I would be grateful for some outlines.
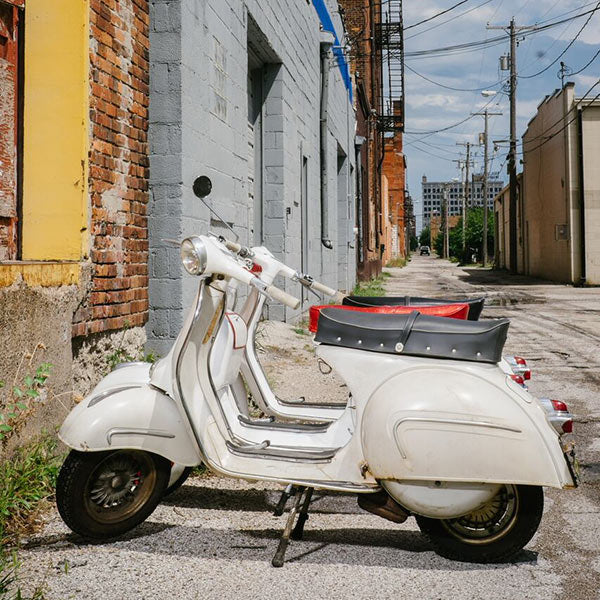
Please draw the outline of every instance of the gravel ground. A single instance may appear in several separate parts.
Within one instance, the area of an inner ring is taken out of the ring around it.
[[[48,513],[43,531],[25,541],[23,573],[31,585],[44,582],[48,600],[74,598],[81,599],[244,598],[409,598],[586,599],[600,598],[600,403],[598,399],[600,323],[600,290],[573,288],[458,267],[430,257],[415,257],[405,269],[391,269],[386,285],[388,294],[450,296],[483,294],[489,298],[484,316],[512,318],[506,350],[527,356],[533,369],[532,393],[564,399],[579,416],[576,431],[584,483],[575,491],[547,490],[545,512],[540,529],[528,546],[513,562],[496,565],[475,565],[448,561],[435,555],[412,518],[399,526],[360,510],[353,495],[316,494],[303,542],[292,542],[283,569],[269,566],[285,519],[271,516],[280,490],[279,486],[211,477],[194,478],[164,502],[144,524],[117,542],[90,546],[68,531],[54,511]],[[280,397],[304,396],[311,399],[343,400],[347,393],[339,379],[319,373],[308,336],[297,333],[288,324],[266,323],[258,340],[263,364]]]

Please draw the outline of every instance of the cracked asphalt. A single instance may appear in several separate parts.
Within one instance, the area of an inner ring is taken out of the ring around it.
[[[42,531],[24,541],[22,572],[31,586],[43,583],[48,600],[74,598],[81,599],[244,598],[410,598],[427,599],[464,598],[589,600],[600,596],[600,289],[580,289],[479,269],[461,268],[437,258],[416,256],[404,269],[388,269],[387,294],[456,297],[486,295],[485,318],[507,317],[512,320],[505,352],[526,356],[533,372],[530,389],[534,395],[563,399],[577,416],[575,432],[583,482],[577,490],[545,490],[545,512],[538,533],[514,561],[496,565],[475,565],[448,561],[435,555],[412,518],[400,526],[360,510],[352,495],[316,493],[303,541],[291,543],[283,569],[273,569],[270,564],[285,518],[271,516],[279,495],[279,486],[211,477],[194,478],[161,504],[147,521],[125,537],[111,543],[90,545],[68,531],[54,510],[47,513]],[[298,396],[307,378],[297,375]],[[299,346],[305,346],[308,338],[297,335]],[[299,367],[292,357],[289,364],[300,374]],[[339,381],[330,383],[339,395]]]

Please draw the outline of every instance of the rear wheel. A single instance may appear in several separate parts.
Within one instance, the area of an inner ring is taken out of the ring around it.
[[[541,487],[516,485],[504,485],[494,497],[476,510],[455,519],[433,519],[420,516],[416,517],[420,529],[428,537],[437,553],[449,559],[468,562],[483,563],[498,562],[509,559],[522,549],[531,540],[539,525],[543,510],[543,491]]]
[[[155,509],[163,495],[169,479],[170,462],[160,456],[144,451],[124,449],[104,452],[85,452],[71,451],[63,464],[57,480],[56,499],[59,512],[65,523],[75,532],[89,539],[102,540],[118,536],[132,529],[147,518]]]

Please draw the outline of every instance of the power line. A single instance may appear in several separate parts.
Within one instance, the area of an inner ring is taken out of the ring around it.
[[[409,52],[405,53],[405,58],[414,58],[447,56],[452,54],[464,52],[476,51],[484,47],[502,44],[506,38],[502,35],[497,37],[443,47]],[[520,36],[527,37],[568,22],[596,12],[598,5],[597,7],[570,17],[541,25],[537,24],[528,31],[520,32]]]
[[[580,73],[585,70],[588,66],[592,64],[596,58],[600,55],[600,49],[599,49],[590,60],[590,61],[580,69],[579,70],[572,73],[571,72],[571,76],[576,75]]]
[[[410,71],[419,77],[433,84],[443,88],[455,91],[463,91],[470,92],[481,91],[489,89],[498,85],[504,83],[505,80],[501,80],[487,85],[479,88],[458,88],[450,86],[437,82],[418,72],[407,64],[405,63],[405,67]]]
[[[590,13],[587,19],[583,25],[575,36],[557,58],[541,70],[534,74],[529,75],[519,76],[519,78],[524,79],[528,79],[533,78],[543,73],[549,69],[553,65],[564,55],[575,42],[586,27],[589,23],[595,13],[600,7],[600,2],[598,2],[596,6]]]
[[[486,0],[478,5],[470,9],[452,17],[442,22],[427,28],[423,30],[406,37],[405,36],[405,41],[421,35],[455,20],[491,2],[493,0]]]
[[[447,13],[461,5],[465,3],[470,0],[461,0],[461,1],[450,7],[430,17],[408,26],[403,29],[406,30],[416,27],[422,24],[430,21],[442,15]]]

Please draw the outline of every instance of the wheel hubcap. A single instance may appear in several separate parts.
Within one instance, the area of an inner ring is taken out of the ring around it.
[[[91,474],[88,480],[85,502],[89,514],[93,515],[97,521],[109,523],[125,519],[132,515],[145,503],[152,493],[156,479],[156,472],[153,461],[146,453],[124,450],[115,452],[104,459]]]
[[[497,495],[477,509],[456,519],[443,520],[442,522],[447,531],[460,540],[470,544],[488,544],[502,538],[511,530],[515,523],[519,504],[518,495],[515,486],[510,485],[501,487]]]

